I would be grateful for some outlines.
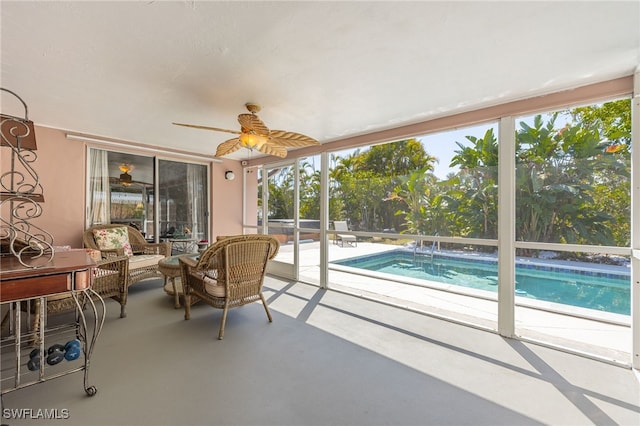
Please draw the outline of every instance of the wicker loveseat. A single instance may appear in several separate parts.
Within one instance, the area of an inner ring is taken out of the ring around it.
[[[111,298],[118,302],[121,306],[120,313],[121,318],[126,317],[125,309],[128,291],[128,259],[125,255],[118,257],[112,257],[97,262],[97,266],[91,289],[97,293],[102,299]],[[75,302],[71,296],[62,294],[47,299],[47,312],[50,314],[72,310],[76,307]]]
[[[279,249],[279,243],[275,238],[264,235],[242,235],[219,238],[217,242],[204,251],[197,260],[190,256],[183,256],[179,258],[184,295],[185,320],[190,320],[190,308],[192,304],[202,301],[215,308],[223,309],[218,338],[223,339],[228,309],[241,306],[258,301],[262,302],[269,321],[273,320],[262,291],[262,287],[268,261],[275,257]]]
[[[121,256],[126,255],[129,257],[128,274],[129,274],[128,281],[129,286],[144,279],[162,277],[158,270],[158,262],[163,258],[171,255],[171,246],[169,242],[159,243],[149,243],[138,230],[130,226],[114,224],[97,225],[87,229],[83,235],[84,247],[100,251],[103,259],[115,256]],[[124,233],[126,242],[125,246],[116,247],[120,244],[114,244],[106,245],[104,241],[104,237],[101,241],[100,236],[110,233],[115,235],[119,231]]]

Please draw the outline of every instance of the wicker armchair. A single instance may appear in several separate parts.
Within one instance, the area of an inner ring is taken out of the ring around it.
[[[186,256],[180,257],[181,273],[184,294],[185,320],[190,320],[190,308],[192,304],[202,301],[215,308],[223,309],[218,339],[223,339],[228,309],[241,306],[261,300],[270,323],[272,317],[262,292],[262,286],[266,270],[267,262],[275,257],[279,249],[279,243],[275,238],[264,235],[243,235],[220,239],[201,254],[198,260]]]
[[[129,257],[129,275],[128,284],[129,286],[144,279],[160,277],[161,275],[158,270],[158,261],[163,258],[171,255],[171,245],[169,242],[159,243],[151,243],[147,242],[141,233],[131,226],[126,226],[130,245],[134,255]],[[86,230],[83,234],[84,247],[101,251],[103,258],[107,258],[115,256],[123,256],[125,253],[123,248],[111,249],[101,249],[96,242],[93,231],[122,227],[126,225],[111,224],[106,225],[97,225]]]

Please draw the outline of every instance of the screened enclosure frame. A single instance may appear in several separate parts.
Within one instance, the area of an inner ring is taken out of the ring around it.
[[[631,150],[631,243],[629,247],[571,244],[545,243],[530,241],[517,241],[515,233],[515,171],[516,167],[515,146],[515,119],[522,115],[592,103],[610,99],[626,97],[630,99],[632,119],[631,144],[637,143],[640,133],[640,67],[634,76],[610,81],[584,89],[551,94],[545,97],[511,103],[468,113],[464,123],[458,115],[436,119],[423,125],[413,125],[398,129],[353,138],[334,144],[329,143],[317,149],[301,149],[295,153],[299,159],[311,155],[321,154],[320,278],[320,286],[326,288],[330,285],[328,278],[328,236],[334,232],[329,228],[328,188],[329,182],[328,155],[342,149],[390,142],[415,135],[419,135],[467,125],[484,123],[499,120],[499,170],[498,239],[487,240],[404,234],[383,234],[389,237],[446,242],[470,243],[498,247],[498,278],[501,284],[498,290],[498,318],[497,331],[500,335],[511,338],[519,338],[515,331],[515,254],[517,249],[550,250],[561,252],[580,252],[627,256],[631,259],[631,343],[629,365],[640,370],[640,231],[640,150]],[[356,231],[354,235],[366,237],[377,237],[379,233]],[[260,160],[256,159],[248,166],[253,167],[260,165]],[[296,224],[295,231],[299,233],[300,229]],[[268,162],[263,167],[272,167]]]

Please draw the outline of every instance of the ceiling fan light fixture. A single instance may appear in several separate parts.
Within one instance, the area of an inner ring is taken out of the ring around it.
[[[268,141],[267,137],[258,134],[248,133],[244,133],[244,132],[240,134],[239,139],[242,145],[250,149],[259,149]]]
[[[246,107],[250,114],[245,113],[238,115],[238,121],[240,125],[240,131],[182,123],[173,123],[173,124],[187,127],[231,133],[238,135],[232,139],[223,142],[217,145],[215,157],[221,157],[234,152],[242,148],[246,148],[252,151],[257,150],[265,154],[272,155],[283,158],[287,157],[287,148],[294,148],[315,145],[320,145],[318,141],[305,135],[289,131],[277,130],[271,131],[255,113],[261,110],[259,105],[247,102]]]

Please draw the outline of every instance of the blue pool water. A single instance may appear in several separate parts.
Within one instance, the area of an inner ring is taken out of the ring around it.
[[[599,271],[595,268],[583,269],[517,262],[516,267],[516,295],[523,297],[625,315],[630,315],[630,273],[622,268],[618,271]],[[412,252],[399,250],[390,252],[336,261],[332,263],[351,267],[477,289],[497,292],[497,264],[495,260],[483,260],[465,257],[446,257],[439,255],[415,258]]]

